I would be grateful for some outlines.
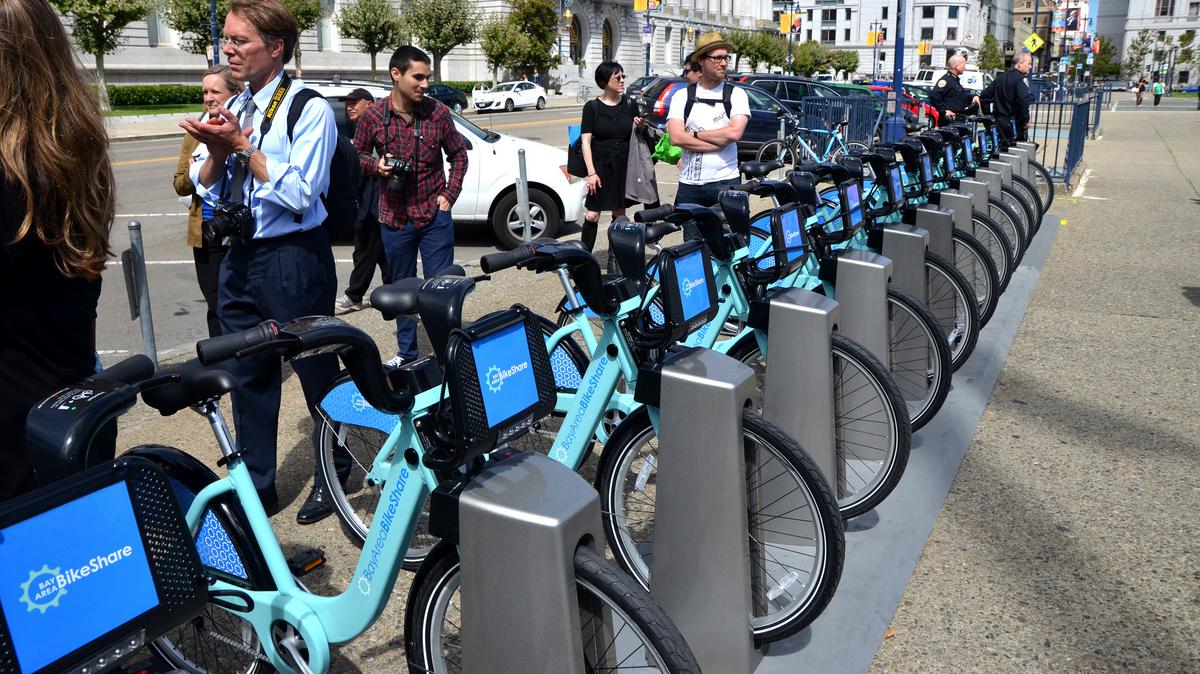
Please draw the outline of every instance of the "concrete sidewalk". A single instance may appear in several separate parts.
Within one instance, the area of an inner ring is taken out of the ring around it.
[[[104,118],[105,127],[111,141],[146,140],[182,136],[183,131],[178,125],[188,115],[170,114],[164,115],[130,116],[110,116]],[[560,95],[550,94],[546,105],[546,109],[581,107],[582,103],[577,100],[575,95]],[[465,110],[464,117],[472,121],[477,115],[473,111]],[[197,106],[197,115],[201,106]],[[521,111],[514,111],[518,116]],[[501,112],[491,114],[506,114]]]
[[[1200,538],[1200,421],[1196,414],[1200,377],[1196,356],[1200,333],[1200,250],[1195,225],[1200,215],[1200,163],[1193,146],[1200,133],[1200,116],[1123,112],[1104,115],[1104,139],[1087,144],[1087,184],[1072,198],[1059,194],[1045,226],[1062,225],[1001,375],[891,626],[895,636],[881,639],[872,672],[1200,671],[1200,559],[1197,542]]]

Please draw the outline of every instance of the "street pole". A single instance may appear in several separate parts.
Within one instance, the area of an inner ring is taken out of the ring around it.
[[[212,52],[212,62],[214,66],[220,63],[220,44],[218,23],[217,16],[217,5],[216,0],[209,0],[210,14],[210,24]]]
[[[651,36],[651,38],[647,39],[645,37],[645,62],[646,62],[644,76],[650,76],[651,46],[652,32],[647,31],[643,34]],[[647,10],[645,16],[645,25],[648,29],[650,26],[650,16],[649,3],[647,3]]]
[[[897,142],[905,136],[905,126],[901,102],[903,89],[904,34],[905,8],[905,0],[897,0],[896,27],[894,38],[895,50],[892,94],[895,99],[895,105],[892,116],[886,122],[884,132],[886,142]]]
[[[558,24],[558,36],[557,43],[558,55],[560,59],[560,64],[566,60],[563,58],[562,39],[563,25],[562,27],[563,16],[565,11],[564,0],[559,0],[559,8],[557,20]]]

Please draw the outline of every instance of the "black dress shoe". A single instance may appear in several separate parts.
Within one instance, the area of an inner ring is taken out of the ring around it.
[[[307,499],[298,511],[296,519],[298,524],[305,525],[319,522],[333,513],[333,509],[330,496],[319,482],[312,489]]]

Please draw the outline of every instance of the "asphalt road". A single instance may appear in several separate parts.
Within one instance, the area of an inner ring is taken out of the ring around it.
[[[172,180],[182,137],[150,140],[114,141],[110,150],[117,182],[117,214],[111,237],[113,248],[118,255],[129,247],[128,224],[131,220],[141,221],[157,348],[160,358],[192,350],[195,341],[206,336],[205,306],[196,283],[191,249],[185,242],[187,210],[173,191]],[[139,322],[129,319],[129,306],[121,264],[115,261],[105,272],[97,325],[97,347],[106,365],[143,350]],[[566,149],[567,143],[566,127],[579,119],[580,107],[466,115],[474,123],[504,133]],[[489,225],[482,223],[458,223],[456,234],[456,260],[473,261],[495,249]],[[352,247],[348,241],[335,242],[334,251],[340,284],[350,277]],[[563,235],[577,230],[565,228]]]

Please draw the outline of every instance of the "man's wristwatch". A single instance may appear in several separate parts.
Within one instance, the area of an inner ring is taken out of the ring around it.
[[[251,145],[243,150],[237,153],[238,158],[245,162],[248,166],[251,156],[258,150],[255,146]]]
[[[698,130],[694,130],[693,133],[694,138],[698,140],[699,140],[698,135]]]

